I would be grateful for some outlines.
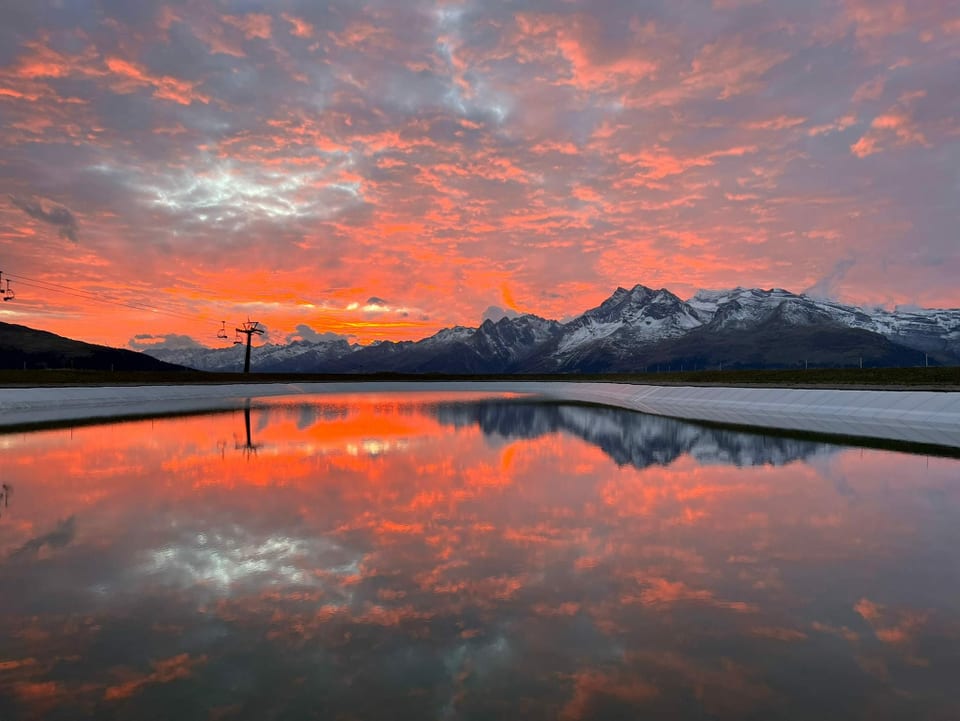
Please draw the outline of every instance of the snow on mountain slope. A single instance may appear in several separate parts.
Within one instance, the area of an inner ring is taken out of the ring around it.
[[[343,340],[318,342],[298,341],[288,344],[267,344],[254,348],[251,357],[251,368],[257,371],[268,371],[299,370],[299,361],[308,356],[315,362],[342,358],[352,352],[353,347]],[[174,349],[160,348],[143,351],[148,355],[158,359],[200,370],[212,372],[233,372],[242,370],[244,361],[245,349],[243,343],[222,348],[196,348]]]
[[[800,297],[795,294],[782,289],[774,289],[766,290],[737,287],[729,290],[700,290],[686,302],[695,309],[705,322],[710,322],[721,307],[734,303],[743,309],[743,315],[745,319],[751,316],[757,317],[761,313],[785,300]]]
[[[943,310],[927,309],[890,311],[882,308],[869,309],[794,293],[781,289],[762,290],[737,287],[726,291],[700,291],[686,302],[713,328],[748,327],[758,324],[770,316],[783,303],[796,310],[797,318],[804,313],[810,322],[824,320],[848,327],[877,333],[897,343],[923,351],[946,351],[955,355],[960,353],[960,309]]]
[[[655,291],[642,285],[638,285],[629,291],[621,287],[597,308],[589,310],[564,326],[557,348],[557,353],[561,355],[629,328],[630,341],[648,343],[679,336],[704,324],[696,310],[665,289]]]
[[[751,328],[774,318],[787,323],[797,325],[808,325],[820,322],[834,322],[834,318],[808,298],[777,288],[767,290],[737,288],[730,291],[700,291],[687,303],[694,308],[712,330]]]
[[[341,340],[316,343],[299,341],[286,345],[266,345],[253,349],[252,366],[255,371],[302,372],[430,372],[495,373],[517,371],[573,371],[632,368],[657,347],[671,346],[667,356],[680,352],[675,346],[688,336],[692,345],[725,343],[731,354],[742,356],[756,334],[774,338],[793,329],[809,329],[805,342],[815,349],[829,327],[833,344],[846,328],[876,334],[899,346],[940,355],[943,359],[960,358],[960,310],[867,309],[778,289],[737,288],[717,291],[702,290],[685,302],[666,289],[654,290],[638,284],[630,290],[618,288],[606,301],[564,324],[530,315],[486,321],[478,328],[455,326],[418,341],[382,342],[360,347]],[[243,366],[243,346],[218,349],[158,349],[145,352],[158,359],[207,371],[237,371]],[[846,338],[845,343],[866,343],[863,339]],[[898,357],[884,362],[911,362]]]
[[[523,360],[557,335],[562,326],[556,321],[548,320],[530,314],[512,318],[504,318],[495,323],[489,320],[485,321],[477,330],[471,341],[472,347],[483,357],[500,360],[506,365]]]
[[[418,345],[423,348],[455,342],[462,342],[468,340],[475,333],[477,329],[463,326],[453,326],[455,327],[442,329],[435,334],[418,342]]]

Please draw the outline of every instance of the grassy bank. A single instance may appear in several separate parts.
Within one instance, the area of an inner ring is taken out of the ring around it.
[[[349,382],[467,380],[478,381],[501,380],[533,380],[598,381],[669,385],[796,387],[960,390],[960,367],[936,368],[894,368],[783,370],[743,370],[658,373],[541,375],[465,375],[427,374],[272,374],[207,373],[196,371],[170,372],[125,372],[62,370],[0,370],[0,387],[196,384],[225,383],[293,383],[345,381]]]

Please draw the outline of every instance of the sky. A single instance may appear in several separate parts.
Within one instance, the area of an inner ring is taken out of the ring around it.
[[[229,331],[248,318],[262,322],[272,343],[343,335],[353,341],[419,339],[451,325],[474,326],[507,310],[563,320],[599,304],[619,286],[666,287],[685,299],[701,288],[780,287],[860,303],[960,308],[960,3],[951,0],[427,0],[130,3],[126,0],[9,0],[0,7],[0,268],[17,297],[0,308],[0,319],[113,346],[216,344],[221,319]]]

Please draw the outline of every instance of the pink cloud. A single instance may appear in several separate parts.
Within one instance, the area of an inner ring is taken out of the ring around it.
[[[169,76],[153,75],[143,65],[116,57],[107,57],[104,63],[117,80],[113,84],[115,89],[119,92],[130,92],[140,87],[149,86],[153,87],[155,97],[176,102],[185,105],[195,101],[206,103],[210,101],[209,97],[196,91],[196,84]]]
[[[655,27],[645,26],[632,28],[637,41],[630,49],[606,56],[596,18],[586,14],[560,15],[538,14],[522,14],[517,16],[517,37],[512,41],[524,47],[523,53],[531,61],[543,61],[553,54],[569,65],[569,83],[583,90],[609,89],[625,82],[634,82],[653,75],[659,67],[658,58],[645,50],[643,39],[656,32]]]
[[[881,144],[887,141],[898,147],[911,145],[930,146],[929,142],[912,115],[912,106],[926,94],[920,93],[903,96],[896,105],[874,118],[867,132],[855,143],[851,146],[851,152],[860,159],[881,151]]]
[[[703,92],[717,89],[721,100],[745,93],[759,87],[761,77],[771,69],[786,59],[789,55],[784,50],[759,48],[749,45],[742,37],[735,37],[712,43],[704,47],[693,61],[691,68],[682,81],[684,87],[696,92]]]
[[[854,102],[859,102],[865,100],[874,100],[879,99],[883,95],[886,85],[886,78],[881,75],[870,80],[858,87],[852,98]]]
[[[291,25],[290,33],[296,37],[302,38],[306,39],[312,37],[314,33],[314,27],[305,20],[287,13],[282,13],[281,17]]]
[[[787,130],[796,127],[805,123],[807,119],[803,117],[798,117],[782,115],[778,117],[764,120],[753,120],[745,123],[745,127],[750,130],[765,130],[778,131]]]
[[[854,126],[858,122],[856,116],[851,114],[842,117],[831,123],[812,127],[808,132],[809,135],[814,136],[843,131]]]
[[[844,4],[847,17],[855,26],[858,37],[875,38],[889,36],[903,31],[910,27],[908,8],[903,0],[846,0]]]
[[[270,15],[254,13],[238,16],[226,15],[222,17],[223,22],[240,30],[246,39],[270,39],[272,28],[272,19]]]
[[[727,148],[708,152],[701,155],[691,155],[683,156],[674,154],[667,148],[657,147],[634,154],[622,153],[618,158],[625,163],[640,166],[647,171],[641,170],[640,175],[645,178],[660,179],[675,175],[681,174],[692,168],[701,167],[708,167],[714,164],[717,159],[729,157],[740,157],[757,152],[757,146],[750,145]]]

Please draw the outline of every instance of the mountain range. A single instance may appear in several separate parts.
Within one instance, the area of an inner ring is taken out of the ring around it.
[[[905,366],[931,364],[952,365],[960,362],[960,310],[863,308],[778,289],[736,289],[725,291],[700,291],[686,302],[668,290],[635,285],[632,289],[619,288],[603,303],[564,323],[529,314],[485,321],[477,328],[453,326],[420,341],[381,341],[368,345],[349,344],[346,340],[300,341],[281,345],[269,344],[253,349],[252,371],[266,372],[365,373],[382,372],[474,374],[491,373],[589,373],[720,368],[793,368],[809,366]],[[242,367],[243,347],[224,348],[155,349],[144,351],[160,360],[201,370],[232,371]]]

